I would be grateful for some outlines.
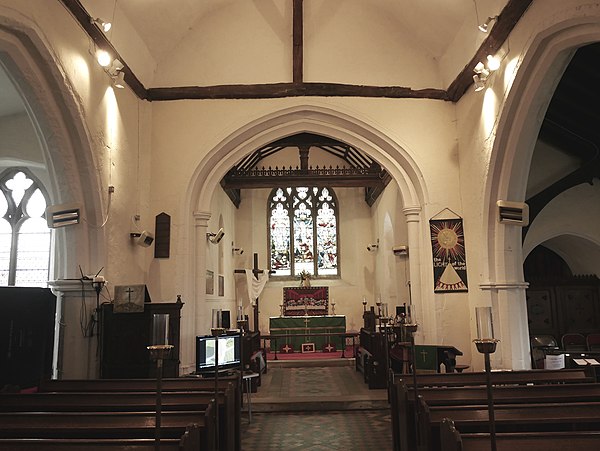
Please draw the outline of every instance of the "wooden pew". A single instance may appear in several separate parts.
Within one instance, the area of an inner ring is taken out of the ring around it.
[[[491,377],[493,385],[520,384],[585,383],[592,383],[596,382],[591,368],[575,369],[547,370],[501,371],[491,373]],[[451,386],[486,385],[486,377],[485,372],[472,372],[466,373],[429,373],[417,375],[417,382],[418,386]],[[399,380],[404,380],[407,385],[412,385],[412,374],[396,374],[393,374],[393,383]]]
[[[563,403],[504,405],[495,405],[495,421],[497,433],[512,432],[553,432],[562,431],[566,432],[575,430],[582,431],[600,431],[600,402],[594,403]],[[440,434],[442,420],[447,418],[453,420],[457,429],[463,433],[483,433],[488,431],[489,425],[487,406],[437,406],[429,407],[420,398],[419,403],[419,427],[420,443],[423,450],[436,451],[441,449]]]
[[[7,439],[38,438],[47,439],[153,439],[155,432],[155,412],[149,412],[1,412],[0,417],[0,439]],[[189,425],[197,425],[200,437],[198,451],[215,450],[214,423],[214,406],[212,402],[204,412],[192,411],[188,412],[168,411],[163,413],[161,423],[161,438],[183,440]]]
[[[72,380],[42,380],[39,387],[39,392],[156,392],[156,379],[74,379]],[[241,383],[239,374],[218,377],[218,390],[224,390],[233,385],[233,426],[229,425],[219,430],[220,443],[227,443],[227,449],[231,449],[229,445],[233,438],[233,450],[241,451],[241,404],[242,398]],[[166,378],[162,380],[163,400],[169,391],[214,391],[215,383],[214,378],[190,377],[182,378]],[[230,424],[229,414],[225,421]],[[223,421],[223,417],[220,411],[219,417]]]
[[[440,399],[441,404],[467,404],[470,397],[473,405],[483,398],[482,404],[487,404],[487,396],[485,390],[485,373],[462,373],[418,374],[417,379],[419,391],[424,393],[427,402],[435,398],[433,394],[445,387],[445,394],[439,395],[449,400],[445,403]],[[574,370],[545,370],[492,372],[492,382],[500,385],[495,390],[501,387],[525,387],[524,391],[538,385],[524,385],[529,383],[544,384],[539,386],[546,387],[536,392],[531,392],[535,396],[544,391],[548,390],[548,383],[554,387],[560,387],[561,392],[554,392],[554,396],[558,396],[562,399],[569,398],[568,392],[573,394],[576,386],[582,384],[588,389],[593,379],[587,370],[578,369]],[[390,385],[390,396],[393,442],[395,451],[404,451],[413,450],[415,446],[415,433],[414,418],[415,414],[412,403],[409,402],[408,393],[412,391],[413,383],[412,375],[402,375],[394,374],[391,379],[395,382]],[[517,402],[519,391],[501,391],[500,399],[506,396],[506,402]],[[452,392],[449,387],[471,387],[469,392]],[[526,402],[527,395],[523,393],[522,402]],[[581,390],[579,395],[578,399],[582,399]],[[546,400],[551,401],[551,397]]]
[[[528,432],[500,433],[496,434],[497,451],[517,451],[521,450],[534,451],[563,451],[567,450],[594,451],[600,449],[600,431],[569,431],[565,432]],[[441,451],[490,451],[490,437],[489,433],[467,434],[460,434],[456,428],[453,421],[449,419],[443,419],[441,426],[440,434],[441,438]]]
[[[0,394],[0,412],[25,412],[29,411],[40,412],[138,412],[154,411],[156,404],[156,397],[154,392],[89,392],[85,393],[79,392],[46,392],[30,394]],[[219,393],[219,441],[221,449],[228,451],[234,451],[236,435],[235,420],[235,399],[232,384],[227,389]],[[162,411],[174,410],[184,411],[204,411],[215,397],[214,392],[190,391],[186,392],[165,392],[162,396]]]
[[[156,443],[155,439],[105,439],[97,438],[93,439],[43,438],[0,438],[0,451],[118,451],[155,451],[156,447]],[[180,439],[160,439],[160,446],[161,451],[196,451],[200,450],[200,432],[197,425],[189,425]]]

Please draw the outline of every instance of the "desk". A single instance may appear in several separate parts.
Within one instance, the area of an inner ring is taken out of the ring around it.
[[[251,383],[253,378],[257,378],[260,374],[253,372],[244,372],[242,377],[244,382],[246,386],[246,390],[248,410],[248,422],[251,423],[251,401],[252,385]]]
[[[315,343],[315,350],[320,350],[328,342],[332,343],[340,350],[345,348],[345,339],[341,337],[329,337],[321,335],[326,333],[346,332],[346,318],[342,315],[326,316],[305,316],[271,317],[269,325],[270,331],[270,335],[274,336],[281,335],[308,334],[313,332],[321,334],[320,336],[310,336],[288,337],[277,340],[278,351],[281,351],[284,346],[289,345],[296,351],[300,351],[302,343]]]

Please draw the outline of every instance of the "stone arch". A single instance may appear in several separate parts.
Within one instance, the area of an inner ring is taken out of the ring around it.
[[[72,86],[52,48],[35,23],[8,8],[0,7],[0,62],[8,74],[22,98],[40,144],[47,169],[50,185],[46,187],[52,204],[76,202],[82,205],[82,215],[91,225],[102,222],[102,203],[99,195],[101,185],[92,158],[89,135],[83,120],[83,110]],[[105,239],[104,232],[83,226],[65,228],[56,233],[54,258],[55,262],[54,278],[64,278],[80,265],[87,270],[97,266],[104,259]]]
[[[599,9],[593,11],[574,8],[556,13],[543,24],[544,29],[533,38],[525,50],[518,72],[498,118],[483,202],[484,240],[487,244],[482,253],[482,282],[480,287],[489,293],[489,301],[493,305],[501,340],[500,351],[501,367],[516,369],[530,367],[525,294],[526,284],[523,278],[523,251],[521,241],[521,228],[500,224],[496,218],[496,200],[524,201],[530,164],[542,118],[556,86],[573,52],[580,46],[600,40]]]
[[[196,169],[186,196],[186,210],[194,213],[189,224],[190,248],[194,250],[188,261],[189,269],[187,290],[197,302],[203,299],[202,289],[195,280],[205,271],[204,253],[206,225],[210,216],[210,204],[213,193],[228,170],[242,158],[258,148],[278,139],[298,133],[309,132],[334,138],[361,149],[380,163],[390,174],[398,185],[409,227],[409,246],[412,246],[410,275],[413,282],[413,298],[421,300],[420,279],[429,275],[420,265],[419,250],[424,249],[421,213],[422,206],[427,203],[427,193],[422,174],[407,150],[368,124],[338,111],[320,106],[302,105],[281,110],[253,121],[236,131],[209,152]],[[194,304],[192,314],[195,323],[187,325],[193,329],[201,329],[202,314]],[[435,332],[435,324],[430,321],[431,330]]]

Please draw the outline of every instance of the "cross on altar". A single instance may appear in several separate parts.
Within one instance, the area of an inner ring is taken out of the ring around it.
[[[288,353],[293,349],[287,344],[286,344],[282,349],[283,352]]]
[[[333,352],[335,349],[335,347],[330,343],[328,343],[325,347],[326,352]]]
[[[420,354],[423,356],[423,362],[426,362],[426,357],[427,359],[428,352],[424,350],[422,350]]]

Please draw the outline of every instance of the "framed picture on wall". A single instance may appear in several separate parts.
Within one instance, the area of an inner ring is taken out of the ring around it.
[[[210,270],[206,270],[206,294],[213,295],[214,293],[214,272]]]
[[[224,296],[224,277],[223,275],[219,275],[218,278],[218,296]]]

